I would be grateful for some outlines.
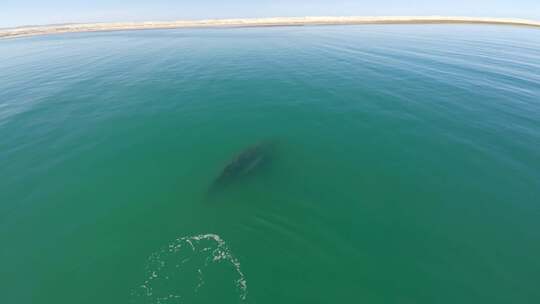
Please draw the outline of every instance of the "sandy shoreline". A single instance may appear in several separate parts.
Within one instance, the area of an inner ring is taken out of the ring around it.
[[[22,27],[6,29],[0,29],[0,39],[64,33],[81,32],[115,31],[149,29],[199,28],[208,27],[242,27],[275,26],[316,25],[348,25],[371,24],[482,24],[511,25],[535,27],[540,28],[540,21],[536,21],[523,19],[503,18],[450,17],[433,16],[425,17],[406,16],[394,17],[287,17],[265,18],[241,19],[216,19],[189,21],[151,22],[95,23],[73,24],[36,26]]]

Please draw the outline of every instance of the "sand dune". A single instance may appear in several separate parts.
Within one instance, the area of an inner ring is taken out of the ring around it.
[[[273,26],[316,25],[393,24],[448,24],[452,23],[467,24],[487,24],[512,25],[536,27],[540,27],[540,21],[506,18],[449,17],[433,16],[392,16],[370,17],[353,17],[287,17],[265,18],[241,19],[216,19],[189,21],[151,22],[94,23],[36,26],[22,27],[6,29],[0,29],[0,39],[61,33],[80,32],[113,31],[147,29],[197,28],[204,27],[240,27]]]

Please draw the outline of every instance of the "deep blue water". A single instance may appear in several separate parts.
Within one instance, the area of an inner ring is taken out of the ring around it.
[[[446,25],[373,25],[139,31],[69,34],[0,41],[0,303],[464,303],[540,303],[540,30],[518,27]],[[224,167],[249,148],[268,141],[274,143],[272,150],[258,150],[225,178],[228,186],[211,192]]]

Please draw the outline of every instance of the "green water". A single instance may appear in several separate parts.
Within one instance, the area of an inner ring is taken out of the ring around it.
[[[410,25],[178,30],[72,34],[0,41],[0,303],[533,303],[540,301],[540,30],[494,26]],[[232,182],[225,190],[209,195],[211,184],[228,162],[244,149],[265,140],[276,140],[271,162]]]

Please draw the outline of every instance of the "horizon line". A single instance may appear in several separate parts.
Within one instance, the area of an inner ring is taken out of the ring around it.
[[[483,24],[540,27],[540,21],[517,18],[466,17],[462,16],[306,16],[304,17],[282,17],[248,18],[207,19],[191,20],[163,21],[128,22],[71,23],[21,26],[8,28],[0,28],[0,39],[24,37],[65,33],[119,31],[150,29],[204,28],[221,27],[253,27],[276,26],[302,26],[325,25],[399,24]]]

